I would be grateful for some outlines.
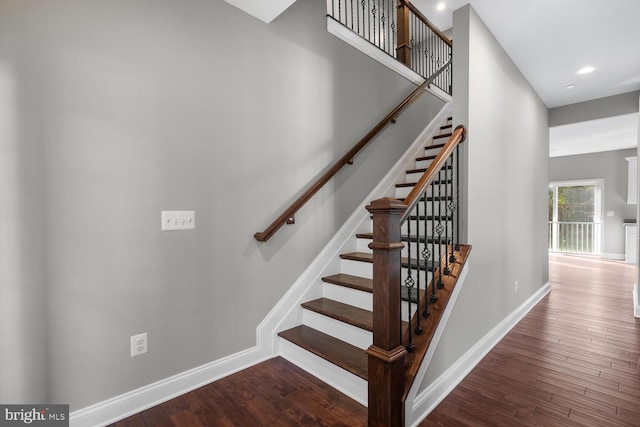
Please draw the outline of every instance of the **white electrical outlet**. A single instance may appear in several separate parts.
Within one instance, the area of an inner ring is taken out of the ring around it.
[[[161,229],[164,231],[170,231],[194,229],[195,227],[195,211],[161,211]]]
[[[514,293],[517,294],[518,294],[518,282],[516,279],[514,286]]]
[[[130,340],[131,346],[131,357],[135,357],[147,353],[148,349],[148,343],[147,332],[137,335],[131,336]]]

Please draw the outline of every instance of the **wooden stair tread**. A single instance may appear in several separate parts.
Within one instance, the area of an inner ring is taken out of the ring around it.
[[[401,188],[414,187],[418,183],[416,182],[402,182],[404,183],[399,183],[394,186],[397,188]],[[432,184],[437,184],[435,185],[442,184],[451,184],[452,180],[450,179],[448,180],[438,180],[433,182]]]
[[[434,141],[436,139],[448,138],[452,136],[452,133],[447,133],[433,136]]]
[[[300,325],[291,329],[278,333],[279,336],[293,343],[365,380],[368,378],[368,359],[365,351],[357,347],[304,325]]]
[[[443,244],[447,242],[445,237],[436,238],[429,236],[419,236],[417,239],[415,235],[410,238],[406,235],[401,235],[401,241],[405,242],[408,241],[414,242],[418,241],[421,243],[425,243],[425,241],[429,243],[434,242],[438,242]],[[373,240],[373,233],[359,233],[355,235],[358,238],[370,240]]]
[[[412,173],[422,173],[426,172],[427,168],[419,168],[415,169],[411,169],[406,171],[407,174]],[[446,168],[448,170],[453,170],[452,165],[446,165],[442,168]],[[433,160],[429,158],[424,157],[426,158],[419,158],[416,160],[420,159],[427,160]]]
[[[446,145],[444,144],[433,144],[431,145],[425,146],[425,150],[437,149],[442,148]]]
[[[452,128],[452,124],[447,124],[449,125],[444,125],[439,128],[441,129],[450,129]]]
[[[369,311],[333,300],[326,298],[320,298],[303,303],[301,307],[346,323],[371,332],[373,331],[373,313]]]
[[[428,155],[430,156],[425,156],[417,157],[415,160],[419,162],[420,161],[434,160],[437,156],[438,155]],[[425,172],[427,168],[421,168],[419,169],[412,169],[407,171],[407,173],[415,173],[420,172],[424,173]]]
[[[322,279],[325,283],[329,283],[362,291],[372,293],[373,283],[372,279],[371,279],[341,273],[333,275],[324,277]]]
[[[358,261],[363,262],[373,263],[373,253],[354,252],[342,254],[341,253],[340,258],[348,260]],[[415,269],[419,267],[422,270],[434,271],[438,267],[439,263],[438,262],[430,261],[418,260],[412,259],[411,267]],[[401,257],[401,263],[402,267],[407,268],[409,265],[408,259],[405,257]]]

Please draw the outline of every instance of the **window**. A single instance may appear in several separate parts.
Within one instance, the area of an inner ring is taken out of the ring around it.
[[[599,255],[601,251],[601,230],[602,194],[603,180],[587,180],[581,181],[551,182],[549,188],[549,251]]]

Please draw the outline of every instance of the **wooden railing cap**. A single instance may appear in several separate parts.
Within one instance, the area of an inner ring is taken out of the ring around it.
[[[369,212],[378,211],[386,211],[395,210],[404,212],[407,207],[403,202],[397,199],[389,197],[385,197],[372,201],[366,208]]]

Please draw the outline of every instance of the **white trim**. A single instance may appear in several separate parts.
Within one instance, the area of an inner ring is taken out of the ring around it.
[[[638,283],[636,283],[635,282],[633,291],[634,311],[634,316],[640,318],[640,287]]]
[[[224,377],[269,359],[271,356],[257,347],[254,347],[220,359],[148,385],[76,411],[70,413],[70,427],[88,427],[105,426],[172,399]]]
[[[414,408],[416,398],[434,354],[438,346],[439,341],[443,334],[447,323],[461,289],[468,273],[469,267],[469,258],[464,267],[460,274],[453,291],[448,301],[441,319],[440,320],[426,354],[415,377],[411,388],[407,396],[405,403],[405,408]],[[469,257],[473,255],[469,253]]]
[[[417,397],[412,408],[406,407],[407,414],[405,425],[413,427],[417,426],[457,385],[508,332],[550,291],[550,284],[546,283],[535,293],[494,328],[470,349],[445,372]]]
[[[417,85],[421,85],[426,80],[422,76],[412,70],[385,52],[340,23],[330,17],[327,17],[327,31],[341,40],[353,47]],[[440,99],[446,102],[452,102],[452,97],[448,94],[434,85],[429,85],[428,91]]]
[[[603,253],[602,256],[603,258],[617,260],[625,260],[625,254],[623,253]]]

